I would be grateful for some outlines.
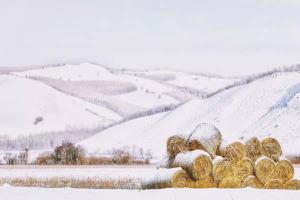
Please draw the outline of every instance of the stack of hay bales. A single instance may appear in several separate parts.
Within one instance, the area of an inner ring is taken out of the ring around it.
[[[167,141],[167,150],[168,156],[167,167],[178,169],[172,175],[168,176],[167,180],[160,181],[158,177],[156,182],[163,182],[168,184],[161,184],[165,187],[154,187],[157,188],[174,187],[205,188],[238,188],[249,187],[263,189],[287,189],[300,190],[300,181],[292,178],[294,177],[294,170],[293,166],[289,160],[282,158],[282,150],[279,142],[274,138],[266,138],[261,141],[255,137],[251,138],[245,142],[237,141],[226,142],[222,141],[222,136],[219,130],[211,124],[199,124],[191,134],[187,135],[177,135],[170,137]]]

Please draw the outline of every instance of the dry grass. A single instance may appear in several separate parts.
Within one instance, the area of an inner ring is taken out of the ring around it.
[[[244,144],[240,142],[234,142],[224,147],[226,148],[221,148],[220,151],[222,156],[229,159],[230,161],[235,162],[236,162],[246,157],[246,148]]]
[[[0,185],[7,184],[18,187],[37,187],[56,188],[60,188],[67,187],[74,188],[97,189],[134,189],[139,187],[137,183],[133,180],[132,179],[112,180],[102,180],[94,178],[81,179],[61,177],[45,178],[32,178],[28,177],[30,178],[4,178],[0,179]]]
[[[272,179],[268,181],[267,181],[265,185],[264,186],[265,189],[283,189],[283,184],[280,180],[276,179]]]
[[[274,176],[275,162],[269,158],[265,157],[262,158],[260,158],[257,162],[256,160],[255,167],[255,173],[257,178],[264,184],[268,181],[272,179]]]
[[[173,183],[171,183],[172,187],[176,188],[193,187],[193,181],[189,176],[187,172],[183,170],[181,170],[177,172],[173,175],[171,182]]]
[[[207,178],[200,180],[194,182],[194,188],[216,188],[217,186],[216,182],[215,182],[213,177],[212,176],[208,176]]]
[[[284,159],[282,160],[281,160],[277,163],[276,164],[274,170],[274,177],[284,183],[290,180],[294,177],[294,168],[290,161]]]
[[[234,176],[234,170],[233,166],[230,161],[224,158],[218,158],[214,160],[213,165],[213,176],[215,180],[216,181],[218,182],[222,180],[227,177],[231,177]]]
[[[236,177],[242,181],[244,181],[248,176],[253,175],[254,171],[254,167],[252,162],[251,159],[247,158],[245,158],[233,164],[234,168],[234,172],[235,176]]]
[[[254,163],[258,157],[259,158],[262,154],[262,150],[261,143],[258,139],[257,137],[253,137],[251,138],[250,139],[246,141],[245,145],[246,149],[246,154],[247,152],[246,156],[252,160]]]
[[[276,162],[278,161],[282,154],[282,151],[280,143],[274,138],[268,137],[270,138],[266,138],[261,142],[262,148],[262,154],[272,159]]]
[[[170,137],[169,137],[167,141],[167,152],[169,156],[171,159],[176,157],[177,154],[183,152],[188,151],[189,149],[187,142],[187,137],[186,137],[183,135],[175,135]]]
[[[256,188],[260,189],[264,187],[264,185],[257,179],[258,178],[252,175],[251,175],[247,177],[244,181],[242,185],[244,188],[249,187]]]
[[[242,183],[241,182],[238,178],[232,177],[226,177],[225,179],[221,180],[218,186],[220,188],[240,188],[242,187]]]
[[[300,180],[296,179],[292,179],[292,180],[287,181],[283,186],[284,189],[291,190],[300,190]]]

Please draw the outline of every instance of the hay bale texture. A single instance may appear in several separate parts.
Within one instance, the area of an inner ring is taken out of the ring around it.
[[[226,158],[233,162],[236,162],[246,157],[246,149],[245,145],[242,142],[236,141],[226,145],[226,143],[225,143],[221,145],[218,151],[219,152],[221,156]]]
[[[190,150],[203,150],[207,152],[208,152],[211,157],[212,158],[216,157],[216,154],[217,150],[221,144],[222,140],[222,136],[219,130],[214,126],[210,124],[204,123],[200,124],[199,124],[191,134],[189,138],[188,143]]]
[[[251,138],[245,142],[246,152],[246,156],[252,160],[254,162],[255,162],[257,158],[261,157],[262,153],[262,150],[261,143],[258,139],[257,137],[253,137]]]
[[[181,170],[177,172],[172,176],[171,184],[173,188],[182,188],[187,187],[191,188],[194,187],[194,183],[193,181],[185,170]]]
[[[255,166],[255,172],[256,176],[259,180],[261,182],[264,184],[270,180],[273,179],[274,176],[275,162],[271,159],[267,157],[263,156],[256,161]]]
[[[171,160],[175,158],[178,153],[189,151],[189,147],[187,142],[189,137],[186,135],[175,135],[170,137],[169,137],[167,141],[167,152],[169,156],[170,161]]]
[[[284,189],[291,190],[300,190],[300,180],[296,179],[292,179],[292,180],[287,181],[283,186]]]
[[[283,184],[280,180],[276,179],[272,179],[268,181],[267,181],[265,185],[264,186],[265,189],[283,189]]]
[[[278,161],[282,154],[282,151],[280,143],[274,138],[270,137],[267,137],[269,138],[265,138],[261,143],[262,147],[262,154],[272,159],[276,162]]]
[[[181,167],[189,173],[193,179],[198,180],[200,180],[206,178],[211,174],[212,170],[212,161],[208,153],[204,151],[200,150],[196,150],[194,151],[179,153],[176,157],[173,163],[173,167]]]
[[[254,167],[252,162],[250,158],[245,158],[233,164],[234,168],[234,173],[235,177],[242,181],[243,181],[249,176],[254,174]]]
[[[286,159],[282,159],[277,163],[276,164],[274,170],[274,177],[284,183],[290,180],[294,177],[294,168],[290,161]]]
[[[232,164],[228,159],[219,156],[215,158],[213,162],[213,173],[212,173],[214,178],[216,182],[219,182],[224,179],[228,177],[230,177],[234,176],[234,168]]]
[[[247,177],[244,181],[242,185],[242,187],[246,188],[247,187],[255,188],[260,189],[264,187],[264,186],[258,179],[258,178],[253,175],[251,175]]]
[[[242,183],[241,182],[238,178],[234,177],[226,177],[225,179],[221,180],[218,186],[220,188],[240,188],[242,187]]]
[[[203,179],[195,181],[194,184],[194,188],[216,188],[217,186],[217,184],[212,176],[211,175]]]

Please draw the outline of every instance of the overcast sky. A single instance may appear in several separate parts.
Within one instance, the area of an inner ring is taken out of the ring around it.
[[[112,67],[137,68],[169,68],[187,71],[215,73],[225,75],[237,75],[253,73],[284,65],[300,63],[300,0],[166,0],[53,0],[0,0],[0,66],[14,66],[88,62],[94,62]]]

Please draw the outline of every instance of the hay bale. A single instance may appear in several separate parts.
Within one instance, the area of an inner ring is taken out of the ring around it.
[[[167,141],[167,152],[169,156],[171,159],[175,158],[178,153],[184,152],[189,150],[189,147],[187,143],[188,137],[189,136],[183,135],[175,135],[170,137],[169,137]]]
[[[248,176],[253,175],[254,171],[254,167],[252,162],[251,159],[247,158],[245,158],[233,164],[235,177],[236,177],[242,181],[244,181]]]
[[[272,179],[268,181],[267,181],[265,185],[264,186],[265,189],[283,189],[283,184],[280,180],[276,179]]]
[[[274,138],[268,137],[269,138],[265,138],[261,143],[262,147],[262,154],[272,159],[276,162],[278,161],[282,154],[282,151],[280,143]]]
[[[221,144],[222,140],[222,136],[219,130],[214,126],[210,124],[204,123],[200,123],[192,132],[190,138],[189,136],[188,144],[190,148],[190,150],[203,150],[209,153],[212,158],[216,157],[216,152],[219,147]]]
[[[158,169],[154,175],[145,180],[143,180],[141,185],[143,189],[154,189],[171,188],[172,186],[172,181],[176,174],[181,173],[181,171],[184,171],[180,168],[174,168],[170,169]]]
[[[262,153],[262,150],[261,143],[258,139],[257,137],[253,137],[251,138],[245,142],[246,152],[246,156],[252,160],[254,162],[255,162],[257,158],[261,157]]]
[[[244,144],[238,141],[234,142],[233,142],[227,145],[227,143],[222,143],[219,149],[219,153],[220,153],[222,157],[228,158],[230,161],[235,162],[236,162],[246,157],[246,148]]]
[[[286,159],[282,159],[277,163],[276,164],[274,170],[274,176],[282,182],[284,183],[290,180],[294,177],[294,168],[290,161]]]
[[[283,186],[284,189],[291,190],[300,190],[300,180],[296,179],[292,179],[292,180],[287,181]]]
[[[216,182],[215,182],[213,177],[211,175],[206,178],[199,180],[195,181],[194,184],[194,188],[216,188],[217,186]]]
[[[242,183],[241,182],[238,178],[234,177],[226,177],[225,179],[221,180],[218,186],[218,188],[240,188],[242,187]]]
[[[208,153],[201,150],[197,150],[193,151],[180,153],[176,156],[174,161],[173,163],[173,167],[181,167],[184,169],[196,180],[204,179],[210,175],[212,171],[212,161]]]
[[[194,187],[194,181],[189,177],[188,173],[184,170],[181,170],[177,172],[173,175],[171,182],[172,187],[175,188],[182,188],[187,187],[191,188]]]
[[[213,173],[212,173],[214,178],[216,182],[218,182],[222,180],[227,177],[231,177],[234,176],[234,170],[233,166],[229,160],[219,156],[215,158],[213,162]]]
[[[272,179],[274,176],[275,162],[271,159],[267,157],[264,156],[260,158],[255,162],[254,170],[255,168],[255,174],[256,176],[259,180],[261,182],[264,184],[268,181]]]
[[[264,186],[258,179],[258,178],[253,175],[251,175],[247,177],[244,181],[242,185],[243,188],[249,187],[256,188],[260,189],[264,187]]]

